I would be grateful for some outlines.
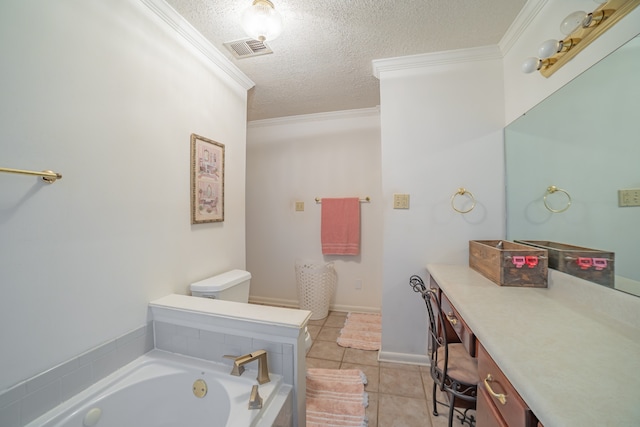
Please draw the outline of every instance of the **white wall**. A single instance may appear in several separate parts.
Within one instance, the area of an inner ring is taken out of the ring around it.
[[[298,300],[294,267],[297,258],[319,261],[335,261],[339,284],[331,307],[338,310],[379,311],[381,296],[382,219],[380,139],[379,110],[367,109],[250,122],[247,137],[247,268],[252,274],[251,301],[297,306]],[[315,197],[354,197],[371,197],[371,203],[361,203],[361,253],[357,256],[322,256],[320,240],[320,221],[321,205],[315,203]],[[295,201],[304,201],[304,212],[295,211]],[[357,279],[362,280],[362,289],[356,289]]]
[[[64,177],[50,186],[33,177],[0,173],[0,282],[2,286],[0,308],[0,391],[82,352],[147,323],[147,302],[172,292],[185,293],[190,282],[227,269],[245,267],[245,157],[246,89],[228,82],[216,68],[175,36],[166,25],[137,0],[88,1],[72,0],[57,2],[43,0],[2,2],[0,6],[0,94],[0,166],[32,170],[53,169]],[[189,137],[193,132],[226,144],[225,222],[216,224],[190,225]]]
[[[503,127],[587,68],[637,34],[640,27],[640,8],[633,12],[548,79],[538,74],[522,74],[520,65],[527,56],[534,56],[540,43],[550,38],[560,38],[559,23],[570,11],[596,8],[597,4],[583,0],[552,1],[530,0],[501,43],[503,58],[482,60],[483,49],[374,61],[374,71],[381,80],[381,110],[383,199],[390,200],[394,192],[411,193],[411,210],[395,211],[386,203],[384,211],[384,239],[382,312],[383,316],[382,359],[415,362],[426,361],[426,316],[423,304],[407,285],[410,274],[426,275],[426,263],[468,263],[467,241],[473,239],[499,239],[505,236],[503,140]],[[470,214],[460,215],[451,210],[449,198],[461,185],[473,192],[479,204]]]
[[[501,238],[504,234],[504,211],[502,134],[503,116],[502,65],[497,47],[448,53],[443,65],[441,54],[416,57],[416,63],[423,64],[434,58],[434,64],[396,69],[383,63],[378,64],[381,88],[382,164],[384,209],[384,240],[382,318],[383,326],[381,359],[423,362],[426,354],[426,310],[422,301],[410,288],[408,282],[410,275],[418,273],[426,280],[426,263],[467,263],[468,240]],[[473,193],[478,205],[465,215],[453,211],[449,200],[459,187],[464,187]],[[407,192],[411,197],[411,208],[405,211],[392,209],[391,201],[394,193]]]

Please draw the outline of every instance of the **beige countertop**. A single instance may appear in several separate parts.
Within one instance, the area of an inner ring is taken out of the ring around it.
[[[498,286],[466,265],[429,264],[427,269],[491,356],[545,427],[599,427],[608,426],[623,427],[640,426],[640,326],[635,321],[634,313],[640,313],[640,298],[587,283],[574,283],[562,273],[550,272],[549,288],[527,288]],[[631,316],[617,317],[616,306],[622,314],[629,312]],[[602,306],[613,311],[606,313]],[[594,294],[585,297],[586,291]]]

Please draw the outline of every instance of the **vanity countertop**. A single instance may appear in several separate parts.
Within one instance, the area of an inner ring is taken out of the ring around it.
[[[482,344],[545,427],[628,426],[640,426],[640,326],[610,316],[583,298],[572,298],[562,283],[564,276],[552,272],[548,288],[501,287],[465,265],[429,264],[427,269]],[[640,311],[640,298],[623,296],[626,310]],[[616,302],[620,295],[609,289],[604,289]],[[599,299],[607,294],[595,289]],[[612,304],[602,300],[604,306]]]

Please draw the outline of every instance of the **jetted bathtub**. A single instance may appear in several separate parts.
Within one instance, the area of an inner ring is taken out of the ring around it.
[[[258,386],[259,393],[263,400],[263,409],[248,409],[252,386],[257,384],[256,371],[247,369],[241,377],[230,376],[230,366],[155,350],[144,355],[28,424],[27,427],[187,427],[263,427],[275,425],[291,425],[291,386],[283,383],[281,376],[270,374],[271,381]]]

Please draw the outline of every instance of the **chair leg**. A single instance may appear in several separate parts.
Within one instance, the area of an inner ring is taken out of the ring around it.
[[[454,416],[455,400],[455,396],[449,393],[448,395],[449,397],[449,406],[448,423],[448,427],[452,427],[453,420]]]
[[[434,416],[438,416],[437,408],[436,393],[436,389],[437,387],[435,381],[433,384],[432,394],[433,408],[433,414]]]

